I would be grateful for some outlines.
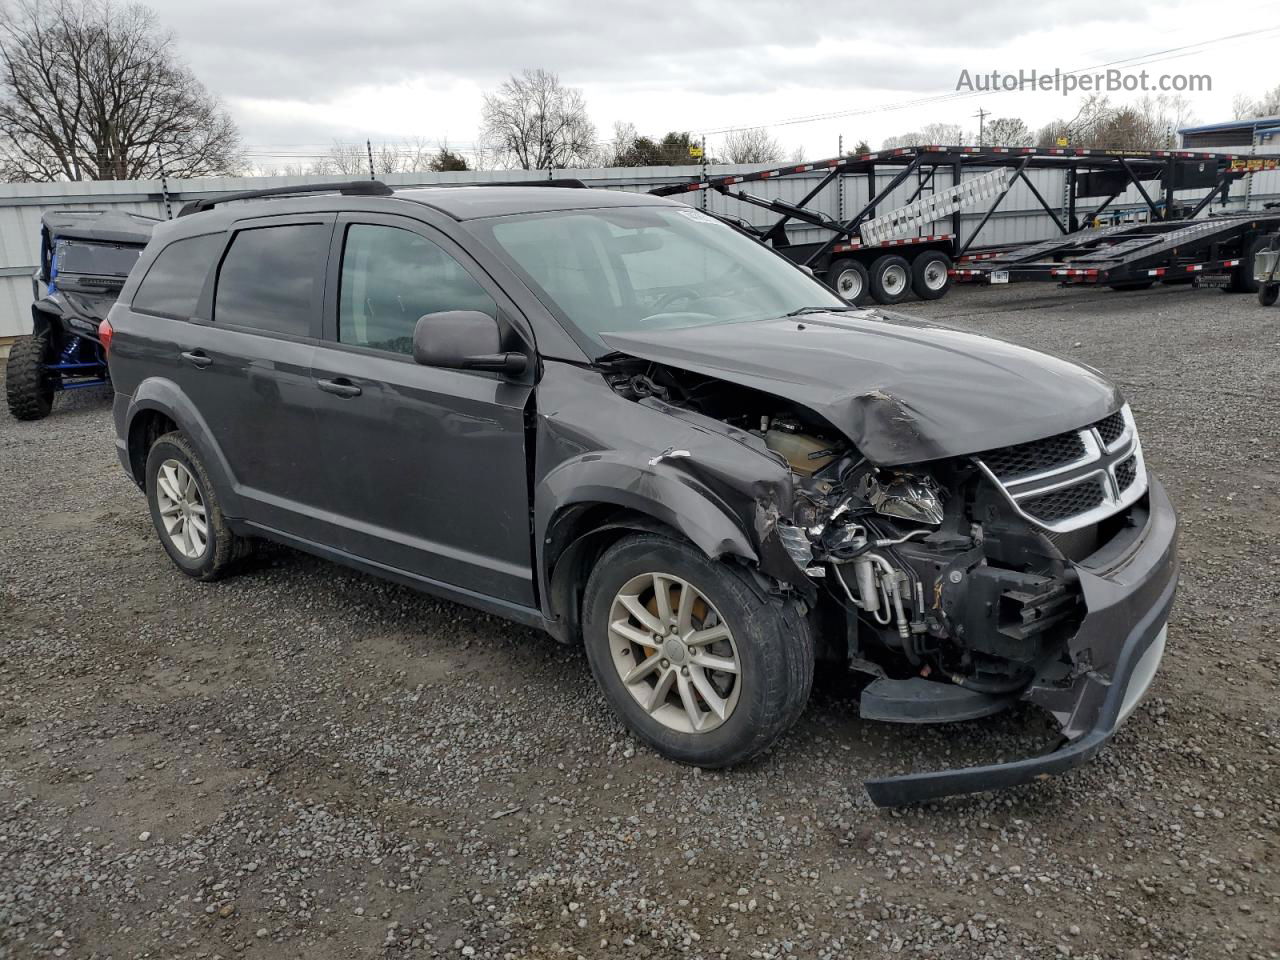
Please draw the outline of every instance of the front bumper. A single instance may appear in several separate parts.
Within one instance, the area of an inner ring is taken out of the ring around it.
[[[1066,679],[1038,678],[1021,697],[1053,714],[1066,740],[1049,754],[1006,763],[869,780],[864,784],[872,801],[879,806],[903,805],[952,795],[989,791],[1046,778],[1090,761],[1136,707],[1151,684],[1163,654],[1168,619],[1178,577],[1176,514],[1162,485],[1152,477],[1145,520],[1076,566],[1088,613],[1068,648],[1076,670]]]

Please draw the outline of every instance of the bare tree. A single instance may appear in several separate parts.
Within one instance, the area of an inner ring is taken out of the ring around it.
[[[12,180],[116,180],[149,177],[158,173],[161,162],[171,176],[186,177],[235,173],[243,167],[239,135],[232,119],[172,51],[173,35],[160,31],[153,13],[141,5],[113,6],[109,0],[15,0],[0,12],[0,176]]]
[[[1130,104],[1112,106],[1106,97],[1087,97],[1076,115],[1071,121],[1062,120],[1054,121],[1041,129],[1036,137],[1038,145],[1044,147],[1055,146],[1060,139],[1065,139],[1073,146],[1115,149],[1144,150],[1167,148],[1173,146],[1177,130],[1192,120],[1190,103],[1186,98],[1170,95],[1162,95],[1155,97],[1145,97]]]
[[[1235,119],[1246,120],[1280,115],[1280,85],[1276,85],[1256,100],[1244,94],[1238,94],[1233,100],[1233,111]]]
[[[974,142],[974,135],[964,132],[960,125],[936,122],[928,124],[919,130],[887,138],[882,142],[882,149],[893,149],[901,147],[935,145],[962,145]]]
[[[540,69],[526,69],[519,75],[510,77],[495,93],[485,94],[482,113],[481,141],[506,166],[527,169],[559,168],[583,165],[595,155],[595,128],[587,116],[585,102],[580,90],[563,86],[556,74]]]
[[[984,145],[1009,147],[1030,146],[1033,140],[1033,135],[1025,122],[1018,118],[996,118],[986,125],[983,134]]]
[[[739,164],[773,162],[782,160],[785,152],[779,141],[761,127],[741,130],[730,131],[725,137],[723,148],[723,162]]]
[[[318,161],[314,164],[311,172],[316,175],[329,174],[338,174],[350,176],[369,175],[369,155],[365,145],[356,143],[345,143],[335,140],[329,150],[328,157]],[[396,172],[393,168],[381,172]],[[319,169],[322,163],[325,169]]]

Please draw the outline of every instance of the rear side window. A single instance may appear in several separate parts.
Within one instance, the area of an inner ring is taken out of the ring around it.
[[[214,322],[297,336],[312,336],[313,319],[319,315],[319,299],[330,227],[320,224],[287,224],[241,230],[235,235],[219,272],[215,296]]]
[[[195,309],[210,268],[215,261],[226,235],[219,233],[177,240],[163,249],[148,271],[133,298],[132,308],[139,311],[188,319]]]

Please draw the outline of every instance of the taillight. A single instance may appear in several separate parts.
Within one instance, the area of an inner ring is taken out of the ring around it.
[[[103,350],[105,354],[109,353],[110,347],[114,332],[109,320],[104,319],[99,326],[98,333]]]

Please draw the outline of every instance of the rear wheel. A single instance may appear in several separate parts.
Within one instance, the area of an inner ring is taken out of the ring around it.
[[[37,420],[46,417],[52,409],[55,386],[46,368],[48,348],[48,335],[40,334],[19,339],[11,348],[6,367],[6,397],[9,410],[17,420]]]
[[[160,437],[150,448],[146,466],[146,493],[153,523],[163,546],[176,566],[189,576],[202,581],[214,580],[226,575],[235,563],[249,552],[250,542],[232,532],[225,522],[216,491],[199,456],[184,434],[171,432]]]
[[[833,262],[827,273],[829,285],[848,303],[858,305],[865,303],[869,293],[868,271],[859,261],[848,259]]]
[[[1259,303],[1263,306],[1271,306],[1275,304],[1280,294],[1280,284],[1263,284],[1259,286],[1258,295]]]
[[[1254,275],[1256,254],[1267,247],[1270,240],[1266,237],[1257,237],[1251,242],[1246,245],[1244,255],[1238,265],[1234,268],[1230,286],[1223,289],[1239,293],[1256,293],[1260,286]]]
[[[946,254],[939,251],[927,251],[914,258],[911,265],[912,275],[912,289],[921,300],[935,300],[944,297],[951,283],[950,270],[953,262]]]
[[[583,604],[583,635],[588,660],[607,701],[627,727],[667,758],[706,767],[725,767],[745,761],[769,747],[799,717],[808,698],[813,679],[814,657],[812,635],[793,602],[761,598],[746,572],[730,564],[708,559],[691,545],[654,534],[636,534],[620,540],[599,559],[588,582]]]
[[[871,265],[869,283],[872,296],[878,303],[888,305],[897,303],[903,300],[910,288],[911,280],[911,270],[907,261],[899,255],[886,255],[876,259]]]

